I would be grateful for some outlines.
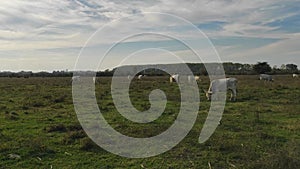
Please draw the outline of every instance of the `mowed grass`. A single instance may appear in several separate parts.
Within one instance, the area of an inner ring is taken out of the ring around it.
[[[197,142],[211,103],[207,101],[201,89],[207,89],[209,85],[209,77],[202,77],[202,81],[198,83],[201,99],[197,121],[187,137],[171,150],[158,156],[142,159],[130,159],[114,155],[97,146],[90,140],[82,129],[77,119],[72,102],[72,89],[70,78],[0,78],[0,168],[118,168],[235,168],[300,168],[300,79],[294,79],[289,76],[275,76],[275,83],[270,83],[259,81],[257,76],[235,76],[238,80],[238,100],[234,102],[227,102],[221,123],[210,139],[202,145]],[[134,80],[130,87],[130,96],[133,106],[141,111],[149,109],[150,105],[148,100],[150,92],[155,89],[160,89],[164,91],[168,99],[167,106],[161,117],[148,124],[140,124],[129,121],[120,115],[114,106],[110,92],[110,78],[97,78],[96,93],[99,108],[109,123],[118,131],[131,137],[150,137],[161,133],[169,128],[176,118],[180,107],[180,91],[176,83],[170,84],[167,77],[148,77],[142,80]],[[9,158],[9,154],[15,154],[20,155],[20,159]]]

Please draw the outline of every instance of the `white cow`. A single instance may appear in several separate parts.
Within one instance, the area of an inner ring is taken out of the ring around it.
[[[76,81],[80,81],[80,76],[73,76],[71,80],[72,82]]]
[[[295,78],[299,77],[298,74],[293,74],[292,77]]]
[[[139,75],[138,78],[140,81],[142,79],[143,75]]]
[[[260,79],[259,77],[260,80],[269,81],[274,81],[271,75],[265,74],[260,74]]]
[[[210,86],[208,90],[209,91],[206,91],[204,90],[206,94],[207,99],[210,100],[212,95],[217,93],[220,92],[226,92],[228,90],[232,91],[231,92],[231,95],[230,100],[232,101],[236,101],[237,93],[237,79],[235,78],[227,78],[223,79],[216,79],[212,81],[211,80]],[[222,90],[222,86],[224,87],[225,83],[226,85],[226,90],[224,91],[224,88]]]
[[[93,82],[95,85],[96,81],[96,77],[93,77]]]
[[[175,82],[177,82],[178,84],[179,80],[179,75],[177,74],[173,74],[175,75],[171,75],[170,78],[170,83]]]
[[[194,78],[195,81],[199,81],[200,79],[200,77],[199,76],[195,76],[189,75],[188,78],[188,82],[191,83]]]

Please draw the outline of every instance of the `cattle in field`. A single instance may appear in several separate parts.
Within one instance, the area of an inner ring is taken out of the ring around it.
[[[299,77],[298,74],[293,74],[292,77],[295,78]]]
[[[259,80],[261,80],[273,82],[274,81],[271,75],[265,74],[260,74]]]
[[[227,92],[228,89],[231,93],[230,101],[236,101],[237,93],[237,79],[235,78],[225,78],[223,79],[216,79],[211,81],[208,91],[206,91],[204,90],[206,94],[207,99],[210,100],[211,100],[211,96],[219,92]],[[224,88],[226,84],[226,89],[224,89]]]
[[[137,79],[138,78],[140,81],[142,79],[143,75],[138,75]]]
[[[193,79],[196,81],[200,81],[200,77],[199,76],[195,76],[189,75],[188,78],[188,82],[191,83]]]
[[[80,76],[73,76],[71,80],[72,82],[76,81],[80,81]]]
[[[173,74],[175,75],[171,75],[169,81],[170,79],[170,83],[175,82],[177,82],[178,84],[179,80],[179,75],[177,74]]]
[[[95,85],[96,81],[96,77],[93,77],[93,82]]]

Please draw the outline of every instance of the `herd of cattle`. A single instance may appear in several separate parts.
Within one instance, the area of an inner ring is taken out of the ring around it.
[[[208,100],[211,100],[211,96],[216,93],[221,92],[225,92],[229,90],[231,93],[230,101],[236,101],[237,95],[237,84],[238,80],[235,78],[226,78],[224,79],[216,79],[211,81],[209,88],[207,91],[205,89],[204,91]],[[260,74],[259,79],[260,80],[272,82],[274,81],[272,75],[264,74]],[[177,74],[170,76],[170,81],[171,83],[177,81],[175,82],[179,82],[179,75]],[[188,77],[188,82],[190,82],[193,77],[196,81],[200,80],[200,77],[198,76],[193,76],[195,77],[189,76]],[[299,77],[298,74],[293,74],[292,76],[293,78],[297,78]],[[227,86],[225,90],[223,86]]]
[[[223,79],[216,79],[211,81],[210,84],[210,85],[207,91],[205,89],[204,91],[208,100],[211,100],[213,94],[215,94],[219,92],[225,92],[229,90],[231,93],[230,101],[236,101],[237,95],[237,84],[238,80],[235,78],[225,78]],[[274,81],[272,75],[264,74],[260,74],[259,79],[260,80],[272,82]],[[180,75],[178,74],[174,74],[170,76],[170,83],[177,82],[178,84],[180,77],[179,79]],[[187,76],[187,79],[190,84],[193,81],[191,80],[200,81],[200,77],[198,76]],[[80,76],[73,76],[71,80],[72,82],[75,81],[80,81]],[[146,76],[144,75],[138,75],[137,78],[139,80]],[[293,78],[297,78],[299,77],[298,74],[293,74],[292,76]],[[93,82],[96,83],[96,79],[97,78],[93,77]],[[128,74],[128,80],[132,79],[131,78],[130,74],[129,76]],[[226,86],[226,88],[223,87]]]

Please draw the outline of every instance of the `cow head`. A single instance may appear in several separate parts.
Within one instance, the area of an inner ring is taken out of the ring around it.
[[[208,101],[211,100],[212,92],[211,91],[207,91],[203,89],[203,91],[204,91]]]

